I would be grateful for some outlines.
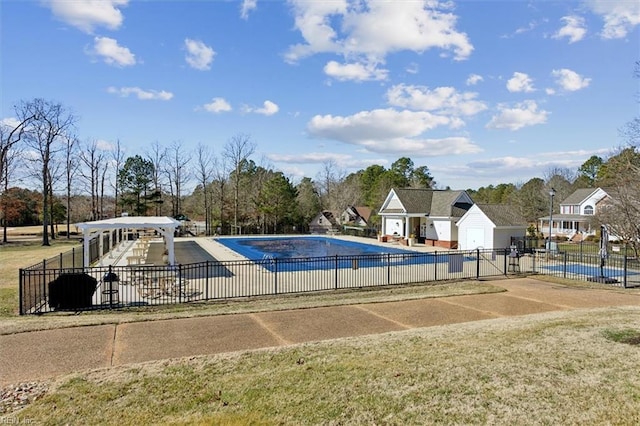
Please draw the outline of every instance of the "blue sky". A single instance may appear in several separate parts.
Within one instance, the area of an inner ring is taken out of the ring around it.
[[[253,159],[260,164],[281,170],[295,182],[305,175],[314,179],[328,160],[347,173],[378,164],[388,167],[401,156],[410,157],[416,166],[427,165],[439,186],[464,189],[509,182],[522,183],[555,167],[577,168],[593,154],[605,157],[623,142],[617,129],[638,114],[638,79],[633,78],[634,62],[640,59],[640,1],[418,1],[314,0],[266,1],[7,0],[1,3],[1,119],[11,122],[15,102],[39,97],[62,103],[78,116],[77,135],[83,141],[97,141],[106,150],[118,139],[130,155],[147,153],[154,142],[166,147],[177,140],[190,149],[207,143],[218,156],[231,136],[248,133],[257,146]]]

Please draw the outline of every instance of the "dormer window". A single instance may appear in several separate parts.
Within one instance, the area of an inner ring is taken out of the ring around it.
[[[584,207],[584,215],[594,215],[594,207],[590,205],[588,205]]]

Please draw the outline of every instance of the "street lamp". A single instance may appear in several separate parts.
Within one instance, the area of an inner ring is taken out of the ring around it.
[[[549,227],[548,246],[548,250],[550,253],[551,249],[551,241],[552,231],[553,209],[553,200],[556,193],[556,190],[552,187],[549,192],[550,200],[550,206],[549,223]]]

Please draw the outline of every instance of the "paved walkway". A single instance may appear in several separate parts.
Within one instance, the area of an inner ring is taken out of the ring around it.
[[[640,306],[640,294],[613,291],[575,288],[543,282],[528,278],[493,281],[492,285],[504,287],[507,292],[404,301],[242,314],[80,327],[23,333],[0,336],[0,386],[25,381],[48,378],[76,371],[179,357],[238,351],[402,330],[414,328],[573,309],[631,305]]]

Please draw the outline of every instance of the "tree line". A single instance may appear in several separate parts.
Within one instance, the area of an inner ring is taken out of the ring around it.
[[[63,105],[41,98],[15,104],[16,123],[0,125],[0,219],[4,228],[3,241],[7,241],[6,227],[35,224],[43,226],[43,246],[58,234],[53,225],[65,224],[68,239],[73,223],[123,215],[165,215],[203,221],[205,235],[215,234],[306,232],[311,220],[323,209],[338,213],[350,206],[366,206],[375,211],[379,208],[392,188],[439,188],[426,165],[416,166],[409,157],[401,157],[388,168],[377,164],[349,174],[329,160],[315,178],[304,177],[297,183],[265,162],[258,164],[253,158],[257,146],[250,136],[242,133],[232,136],[223,144],[199,144],[191,152],[179,140],[166,146],[154,141],[146,153],[127,156],[120,140],[108,147],[95,140],[80,141],[76,134],[77,117]],[[640,199],[640,155],[638,148],[640,125],[637,118],[623,126],[622,134],[629,142],[606,159],[593,155],[577,170],[550,168],[544,175],[521,183],[502,183],[468,191],[475,202],[510,204],[532,225],[549,211],[549,188],[555,188],[557,200],[562,200],[578,188],[605,187],[616,201],[603,210],[598,220],[613,222],[624,216],[626,225],[616,225],[619,233],[630,240],[639,238],[640,213],[636,200]],[[38,188],[26,189],[19,184],[26,181],[38,183]],[[376,226],[380,218],[373,216],[372,225]]]

